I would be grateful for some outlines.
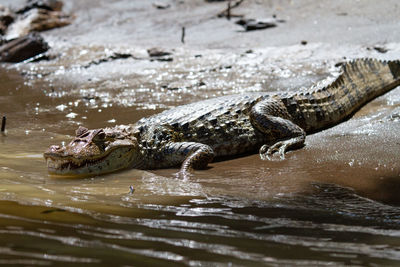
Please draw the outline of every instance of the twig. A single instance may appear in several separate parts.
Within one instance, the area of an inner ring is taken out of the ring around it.
[[[228,1],[227,15],[227,19],[230,20],[231,18],[231,0]]]
[[[1,132],[5,132],[6,120],[6,116],[3,116],[2,121],[1,128]]]
[[[226,9],[221,12],[217,14],[217,17],[226,17],[229,19],[230,19],[230,17],[234,17],[232,16],[238,17],[236,16],[243,17],[240,15],[235,15],[231,14],[231,9],[238,7],[244,0],[238,0],[232,4],[231,5],[231,1],[228,2],[228,6],[227,9]]]
[[[181,42],[184,43],[185,43],[184,39],[185,37],[185,27],[182,27]]]

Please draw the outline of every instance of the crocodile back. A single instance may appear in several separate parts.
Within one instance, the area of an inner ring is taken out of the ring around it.
[[[252,126],[250,121],[249,114],[251,109],[256,103],[269,97],[268,93],[260,93],[256,92],[243,94],[224,96],[180,106],[171,109],[138,121],[136,125],[143,134],[141,138],[146,140],[150,140],[154,139],[154,133],[159,132],[161,128],[166,129],[173,135],[172,141],[177,142],[196,142],[206,144],[212,147],[216,156],[227,156],[247,152],[256,148],[257,144],[261,144],[265,141],[265,137]],[[157,125],[156,129],[153,125]]]

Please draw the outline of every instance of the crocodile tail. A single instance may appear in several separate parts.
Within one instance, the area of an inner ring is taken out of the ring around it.
[[[308,132],[313,132],[330,127],[348,118],[369,101],[383,94],[400,85],[400,61],[382,61],[374,59],[356,59],[342,65],[342,73],[332,83],[325,87],[316,89],[310,93],[303,93],[297,94],[285,100],[284,103],[293,119],[293,121]]]

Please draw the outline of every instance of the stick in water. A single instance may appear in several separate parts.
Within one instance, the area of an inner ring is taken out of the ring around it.
[[[6,116],[3,116],[2,121],[1,128],[1,132],[4,132],[5,131],[6,121]]]

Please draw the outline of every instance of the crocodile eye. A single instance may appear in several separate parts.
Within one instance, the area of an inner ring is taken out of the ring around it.
[[[106,137],[106,135],[104,131],[102,130],[101,130],[95,135],[97,136],[95,136],[97,140],[104,140]]]

